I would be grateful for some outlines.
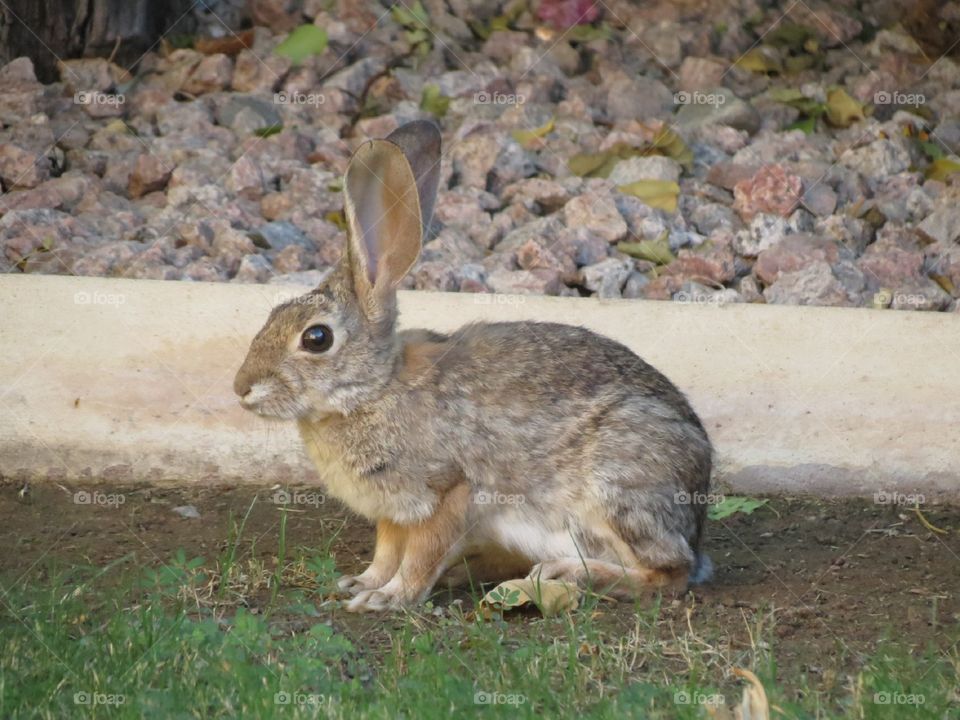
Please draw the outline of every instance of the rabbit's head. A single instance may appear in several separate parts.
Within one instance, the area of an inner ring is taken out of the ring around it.
[[[345,174],[344,193],[348,248],[339,266],[319,287],[307,294],[274,308],[266,323],[253,340],[247,356],[233,383],[244,407],[259,414],[284,419],[319,417],[334,412],[347,413],[360,402],[376,397],[393,373],[397,348],[396,331],[396,287],[415,263],[432,214],[440,168],[440,133],[431,122],[419,121],[402,126],[385,139],[365,142],[355,153]]]

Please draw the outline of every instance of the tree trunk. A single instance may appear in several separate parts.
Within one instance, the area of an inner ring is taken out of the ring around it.
[[[22,55],[33,61],[38,79],[44,83],[58,79],[57,61],[71,58],[111,56],[116,48],[114,61],[127,68],[133,65],[166,34],[183,35],[194,33],[196,21],[190,0],[6,0],[0,6],[0,65]]]

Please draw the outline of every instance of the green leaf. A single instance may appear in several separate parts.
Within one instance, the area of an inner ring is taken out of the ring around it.
[[[324,29],[312,24],[305,24],[294,29],[283,42],[278,45],[273,51],[278,55],[289,58],[295,64],[299,64],[312,55],[318,55],[323,53],[327,47],[328,39],[327,33]]]
[[[767,504],[769,500],[735,496],[726,496],[722,501],[709,507],[708,512],[708,517],[713,520],[717,520],[724,519],[738,513],[751,514],[759,508]]]
[[[815,131],[816,127],[817,117],[813,116],[796,121],[785,128],[787,130],[793,130],[798,129],[809,135]]]
[[[283,125],[279,123],[255,129],[253,133],[259,137],[265,138],[280,133],[283,129]]]
[[[429,17],[421,1],[417,0],[412,6],[402,3],[398,3],[391,8],[391,15],[396,22],[407,29],[411,29],[428,28]]]
[[[441,94],[439,86],[431,84],[424,86],[420,104],[420,108],[440,118],[446,114],[450,105],[451,99]]]
[[[672,213],[676,211],[680,188],[676,182],[662,180],[644,179],[617,187],[619,191],[639,198],[651,207],[659,209]]]
[[[944,157],[944,152],[942,148],[938,143],[931,141],[920,141],[919,144],[926,156],[932,160],[936,160]]]

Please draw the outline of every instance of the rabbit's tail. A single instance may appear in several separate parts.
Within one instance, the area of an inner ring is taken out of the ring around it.
[[[696,563],[689,577],[689,584],[696,585],[705,583],[712,579],[714,570],[714,566],[710,557],[702,552],[698,552],[696,558]]]

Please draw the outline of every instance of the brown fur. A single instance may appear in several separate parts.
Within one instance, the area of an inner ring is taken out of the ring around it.
[[[562,575],[603,585],[617,578],[626,595],[680,584],[701,565],[699,550],[711,469],[711,446],[702,425],[681,392],[656,370],[619,343],[577,327],[545,323],[473,323],[445,336],[425,330],[396,331],[395,287],[414,260],[433,199],[420,196],[417,204],[401,201],[407,187],[430,191],[436,184],[440,135],[423,123],[413,123],[385,140],[366,144],[347,172],[348,252],[344,263],[316,291],[274,310],[237,375],[234,386],[245,407],[264,415],[296,420],[303,440],[331,494],[378,524],[377,550],[371,568],[356,578],[344,578],[343,588],[357,593],[348,606],[353,610],[377,610],[420,601],[445,571],[464,578],[463,559],[486,580],[538,564]],[[297,345],[304,329],[319,323],[333,328],[335,344],[325,353],[308,353]]]

